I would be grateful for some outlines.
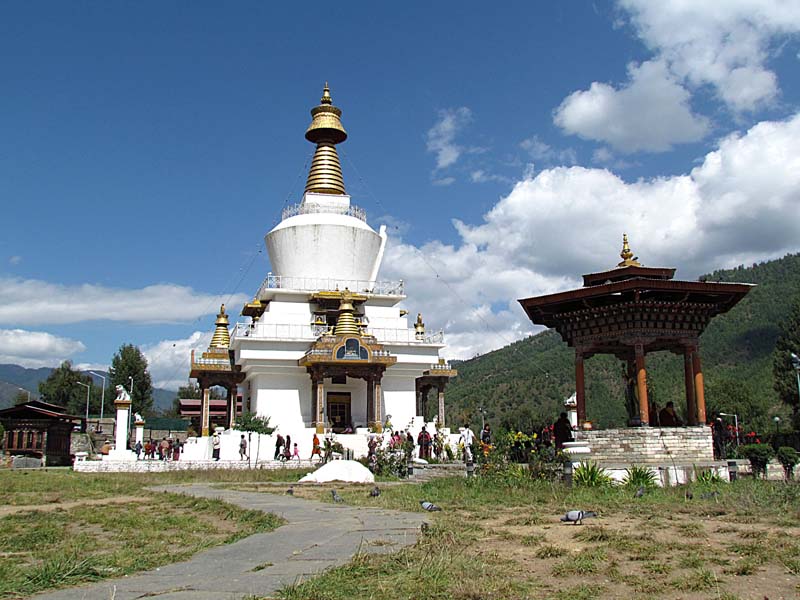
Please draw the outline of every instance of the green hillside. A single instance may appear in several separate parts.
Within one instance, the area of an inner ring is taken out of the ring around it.
[[[800,254],[746,267],[717,271],[706,276],[709,281],[754,283],[758,285],[730,312],[714,319],[700,340],[706,387],[708,414],[718,411],[737,413],[746,428],[765,430],[771,426],[772,415],[789,416],[772,387],[771,355],[783,320],[787,317],[793,302],[800,298]],[[574,354],[554,331],[545,331],[490,353],[454,365],[460,373],[447,389],[448,422],[454,426],[464,420],[481,421],[477,409],[482,406],[493,426],[528,430],[553,421],[561,410],[563,400],[574,392]],[[623,425],[627,419],[623,403],[622,363],[609,356],[596,356],[586,361],[587,417],[604,427]],[[682,358],[668,353],[648,354],[648,378],[655,402],[662,406],[673,399],[678,407],[684,407]]]

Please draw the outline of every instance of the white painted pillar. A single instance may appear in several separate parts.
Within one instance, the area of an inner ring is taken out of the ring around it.
[[[128,449],[127,445],[128,437],[128,421],[130,408],[131,404],[130,401],[122,401],[118,402],[115,402],[116,410],[116,424],[115,447],[116,451],[124,451]]]
[[[144,433],[143,433],[145,422],[144,420],[137,420],[134,422],[135,432],[135,442],[140,442],[143,446],[144,442]]]

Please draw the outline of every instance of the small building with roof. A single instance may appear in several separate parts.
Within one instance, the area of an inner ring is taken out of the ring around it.
[[[76,427],[85,431],[85,418],[68,414],[63,407],[38,400],[32,400],[26,403],[17,405],[0,411],[0,421],[5,429],[4,446],[6,453],[13,456],[26,456],[44,459],[45,466],[69,466],[72,461],[70,450],[71,444],[71,434]]]

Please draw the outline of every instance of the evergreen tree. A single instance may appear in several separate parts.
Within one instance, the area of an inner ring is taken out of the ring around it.
[[[88,375],[73,369],[71,361],[66,360],[57,368],[52,371],[48,378],[38,384],[41,400],[66,408],[69,413],[75,415],[84,415],[86,410],[86,388],[78,383],[91,385],[90,394],[90,412],[95,413],[99,411],[100,401],[100,390],[93,385],[93,379]]]
[[[800,357],[800,297],[798,297],[792,307],[790,314],[782,326],[781,333],[777,341],[773,357],[773,368],[774,388],[780,399],[792,409],[795,426],[800,428],[800,389],[798,389],[797,371],[792,359],[792,353]]]
[[[109,371],[110,392],[114,398],[116,385],[121,385],[130,392],[131,388],[131,377],[133,381],[133,393],[131,393],[132,411],[147,415],[152,414],[153,399],[152,394],[153,390],[151,377],[147,369],[148,364],[146,359],[138,347],[131,344],[124,344],[114,356]]]

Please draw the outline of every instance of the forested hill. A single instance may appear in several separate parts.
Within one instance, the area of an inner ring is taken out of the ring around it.
[[[765,429],[773,414],[787,414],[772,387],[772,354],[782,321],[787,317],[793,302],[800,300],[800,253],[773,261],[714,272],[705,276],[708,281],[755,283],[756,287],[731,311],[714,319],[700,340],[706,387],[706,398],[709,414],[718,411],[737,413],[746,427]],[[553,421],[561,410],[563,400],[574,392],[574,354],[554,331],[546,331],[468,361],[454,363],[460,374],[446,389],[448,423],[454,427],[466,419],[480,423],[478,408],[482,405],[492,426],[528,430]],[[586,361],[587,417],[603,426],[622,425],[627,419],[623,402],[622,363],[609,356],[596,356]],[[682,358],[668,353],[648,354],[648,379],[655,402],[662,406],[671,399],[681,408],[685,407]]]

